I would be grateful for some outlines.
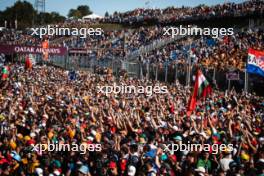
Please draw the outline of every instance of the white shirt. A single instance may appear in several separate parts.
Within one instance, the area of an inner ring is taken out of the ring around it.
[[[231,168],[229,168],[229,165],[233,160],[234,159],[227,157],[224,158],[220,160],[220,165],[223,171],[227,171]]]

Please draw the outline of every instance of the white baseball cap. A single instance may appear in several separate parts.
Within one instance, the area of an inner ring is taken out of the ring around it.
[[[128,168],[128,176],[135,176],[136,172],[136,168],[134,166],[130,165]]]

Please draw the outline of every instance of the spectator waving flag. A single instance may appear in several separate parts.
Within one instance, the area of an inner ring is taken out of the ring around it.
[[[32,63],[31,59],[29,55],[27,55],[25,61],[25,69],[27,70],[32,69]]]
[[[195,83],[193,93],[190,99],[188,108],[188,112],[192,112],[194,109],[195,111],[196,103],[198,99],[203,97],[203,98],[212,93],[212,89],[209,83],[203,74],[201,70],[198,70],[197,73],[195,80]]]
[[[256,74],[260,75],[264,77],[264,51],[260,51],[256,50],[250,48],[248,51],[247,69],[247,72],[250,73]]]
[[[2,70],[2,80],[7,80],[8,78],[9,73],[10,71],[10,67],[8,66],[4,66]]]

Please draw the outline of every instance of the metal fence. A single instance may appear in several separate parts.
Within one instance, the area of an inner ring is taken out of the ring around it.
[[[96,68],[108,68],[112,69],[115,76],[120,76],[121,71],[125,71],[129,76],[139,78],[145,78],[164,82],[173,83],[177,80],[182,84],[187,86],[189,85],[193,85],[195,79],[194,78],[197,69],[197,65],[192,65],[190,68],[190,74],[188,74],[188,64],[182,63],[152,63],[136,61],[129,61],[113,58],[95,59],[97,58],[89,58],[86,56],[72,56],[58,57],[52,56],[54,57],[50,57],[50,62],[54,65],[70,70],[72,69],[77,70],[88,70],[95,73]],[[225,90],[234,88],[237,92],[241,92],[244,88],[245,78],[245,72],[240,70],[232,70],[232,72],[235,72],[239,74],[239,80],[228,81],[226,78],[226,74],[231,70],[230,69],[222,70],[217,70],[214,68],[206,68],[202,66],[198,68],[202,69],[203,73],[211,84],[216,88],[220,90]],[[264,79],[255,75],[250,75],[248,91],[255,92],[259,95],[264,95],[263,91]]]

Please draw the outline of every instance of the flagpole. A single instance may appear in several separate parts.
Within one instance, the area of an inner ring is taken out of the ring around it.
[[[186,82],[186,86],[189,87],[190,86],[190,82],[191,70],[191,59],[190,55],[191,49],[191,39],[189,39],[189,51],[187,61],[188,62],[187,65],[187,73]]]
[[[148,81],[149,79],[149,61],[147,59],[147,77],[146,75]]]
[[[246,94],[248,91],[248,75],[246,67],[247,67],[247,62],[245,65],[245,75],[244,86],[244,90]]]
[[[155,81],[159,80],[158,79],[158,63],[156,63],[155,74]]]
[[[178,73],[177,74],[178,68],[177,69],[178,65],[177,61],[176,60],[175,71],[175,83],[177,83]]]
[[[231,82],[229,78],[228,80],[228,91],[230,91],[230,86]]]
[[[168,62],[166,60],[165,65],[165,82],[167,82],[167,78],[168,70]]]
[[[216,70],[217,69],[213,68],[213,81],[215,85],[216,83]]]

